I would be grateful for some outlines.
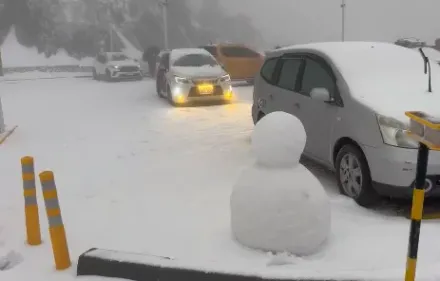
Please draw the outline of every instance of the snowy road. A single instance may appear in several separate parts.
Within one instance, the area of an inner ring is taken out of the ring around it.
[[[110,83],[71,78],[59,80],[47,80],[0,83],[0,90],[7,123],[20,125],[18,130],[0,149],[0,256],[12,249],[24,256],[24,262],[11,270],[0,272],[0,280],[27,280],[30,271],[36,281],[70,280],[75,272],[53,274],[46,219],[41,209],[40,214],[45,245],[30,249],[24,245],[23,203],[20,172],[20,157],[30,155],[35,157],[37,171],[52,169],[55,175],[73,260],[88,248],[97,247],[175,257],[210,269],[231,267],[241,272],[269,273],[281,276],[369,278],[385,278],[394,279],[403,276],[409,224],[407,220],[359,208],[351,201],[338,195],[332,175],[320,168],[311,168],[324,184],[332,198],[333,234],[328,246],[319,256],[302,259],[291,259],[292,265],[280,267],[265,267],[270,259],[269,255],[253,252],[238,246],[231,240],[229,228],[229,198],[232,187],[241,170],[253,161],[248,138],[253,127],[250,112],[252,87],[237,87],[238,101],[230,105],[189,108],[173,108],[156,96],[153,81]],[[440,233],[440,224],[435,222],[423,224],[420,251],[420,279],[439,277],[440,244],[436,242]]]

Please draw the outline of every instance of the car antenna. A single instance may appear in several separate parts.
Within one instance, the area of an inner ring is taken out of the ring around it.
[[[421,46],[419,49],[420,54],[421,54],[424,61],[424,73],[429,75],[428,86],[428,92],[432,92],[432,81],[431,66],[430,62],[428,58],[425,54]],[[429,74],[428,72],[429,70]]]

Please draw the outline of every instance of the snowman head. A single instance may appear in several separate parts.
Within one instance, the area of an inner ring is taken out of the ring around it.
[[[252,136],[252,147],[257,158],[257,163],[264,166],[284,168],[287,167],[292,167],[298,164],[306,143],[306,133],[303,125],[298,118],[290,114],[281,111],[271,113],[262,118],[255,126]]]

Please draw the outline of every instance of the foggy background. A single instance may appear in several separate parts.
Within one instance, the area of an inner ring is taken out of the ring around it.
[[[16,33],[17,41],[24,46],[37,48],[39,52],[51,57],[59,50],[66,50],[70,56],[80,58],[95,55],[98,49],[122,50],[124,44],[116,34],[121,34],[138,49],[142,50],[153,45],[163,48],[164,42],[164,31],[161,10],[158,4],[159,0],[0,0],[0,45],[12,30]],[[192,47],[210,43],[228,41],[247,44],[260,50],[270,49],[277,45],[286,45],[320,41],[341,41],[342,17],[341,0],[169,0],[169,42],[171,48],[182,47]],[[433,45],[435,40],[440,37],[440,0],[346,0],[346,40],[382,41],[393,42],[402,37],[414,37]]]
[[[302,42],[337,40],[341,40],[341,0],[220,0],[221,4],[232,14],[243,13],[250,16],[256,28],[260,30],[266,41],[276,44],[304,43]],[[432,45],[435,39],[440,37],[440,0],[346,0],[346,40],[368,40],[393,42],[402,37],[416,37]],[[197,5],[206,0],[191,0]]]

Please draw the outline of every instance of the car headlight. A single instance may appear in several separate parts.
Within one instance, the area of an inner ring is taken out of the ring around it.
[[[228,74],[225,75],[220,78],[220,82],[227,82],[231,81],[230,75]]]
[[[119,66],[115,65],[111,65],[113,66],[109,66],[110,68],[115,69],[119,69]]]
[[[189,84],[190,82],[190,80],[189,79],[177,76],[174,76],[175,82],[178,83],[185,84]]]
[[[414,140],[406,134],[407,128],[408,130],[408,125],[400,121],[393,118],[380,115],[377,115],[378,124],[381,132],[384,143],[388,145],[405,148],[411,148],[413,149],[418,148],[419,145],[417,141]]]

